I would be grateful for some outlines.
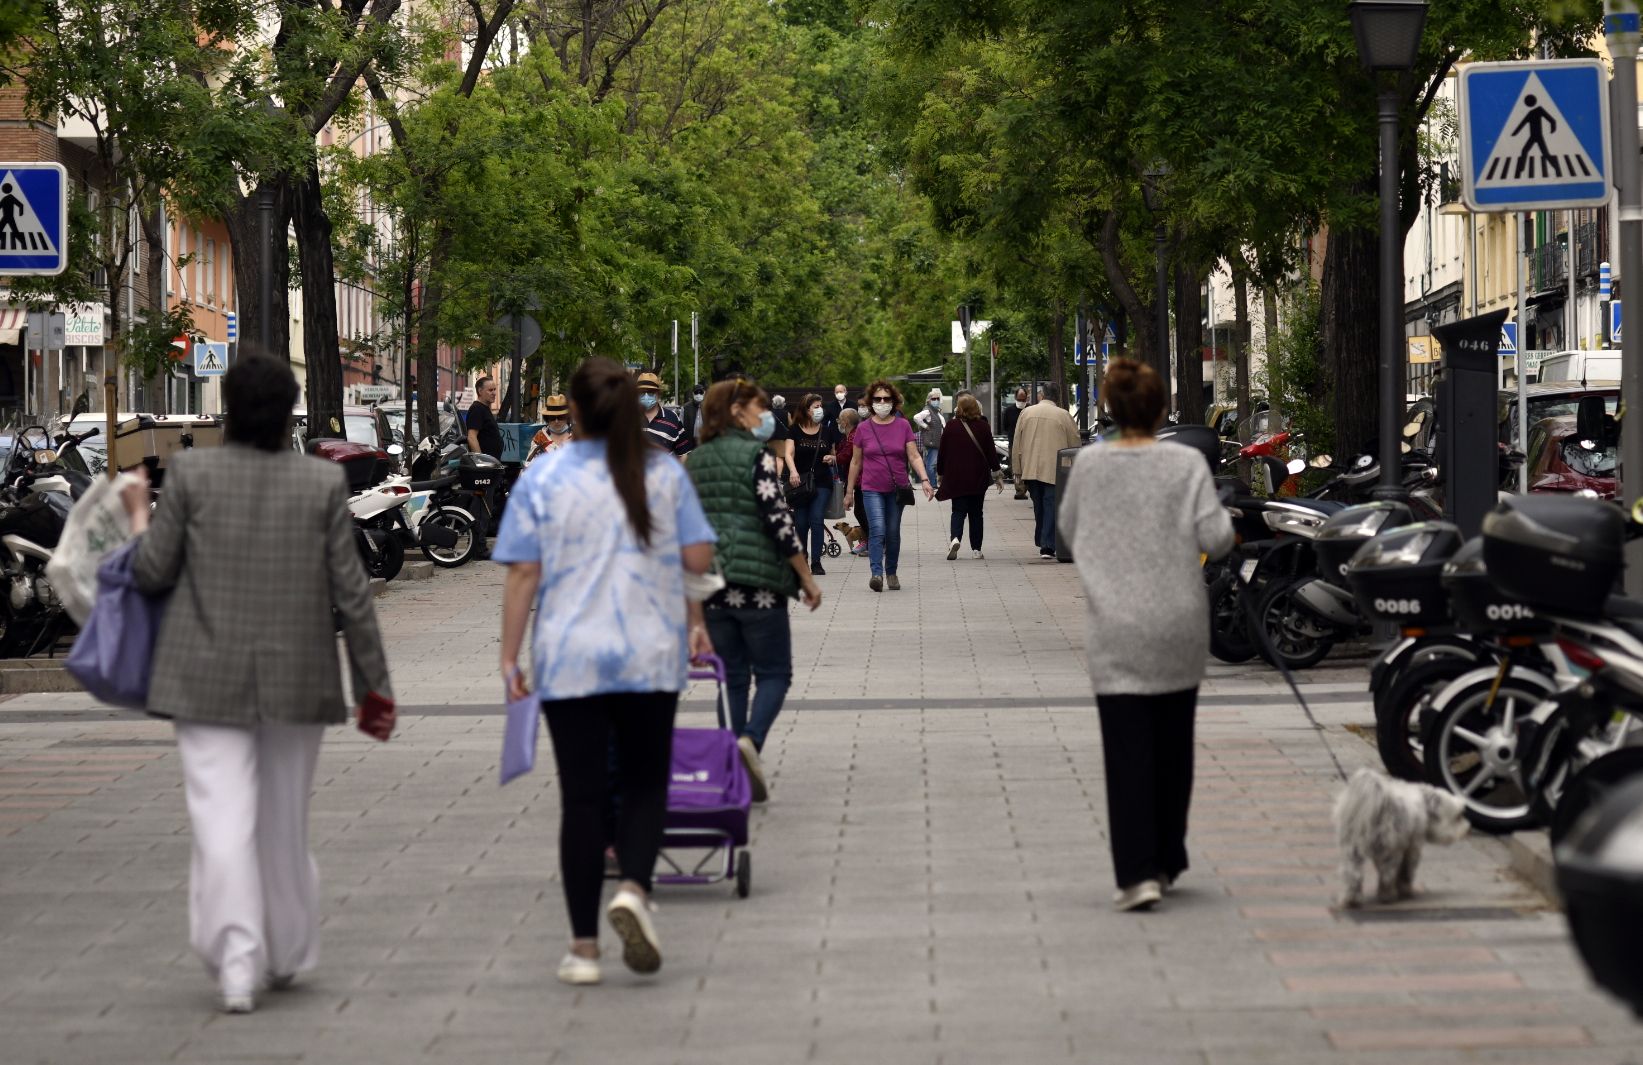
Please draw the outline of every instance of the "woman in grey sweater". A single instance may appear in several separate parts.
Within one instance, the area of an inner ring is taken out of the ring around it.
[[[1071,544],[1088,605],[1087,658],[1102,727],[1111,845],[1118,888],[1114,904],[1121,910],[1149,908],[1188,866],[1185,839],[1193,769],[1193,728],[1197,693],[1208,651],[1208,611],[1200,555],[1221,556],[1233,546],[1233,531],[1206,464],[1197,451],[1154,441],[1165,412],[1164,384],[1149,366],[1118,358],[1106,374],[1106,400],[1122,434],[1117,441],[1084,450],[1075,462],[1058,516],[1058,535]]]

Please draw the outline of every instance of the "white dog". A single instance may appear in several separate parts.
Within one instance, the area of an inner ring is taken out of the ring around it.
[[[1353,908],[1363,901],[1364,863],[1373,863],[1377,873],[1377,900],[1384,903],[1414,896],[1414,880],[1424,843],[1451,844],[1463,838],[1469,830],[1464,803],[1459,797],[1424,784],[1395,780],[1382,773],[1365,768],[1357,770],[1335,801],[1333,816],[1342,857],[1343,905]]]

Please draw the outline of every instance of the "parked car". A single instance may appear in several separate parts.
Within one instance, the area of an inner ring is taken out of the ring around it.
[[[1574,383],[1618,380],[1621,368],[1621,352],[1617,350],[1604,350],[1592,351],[1581,350],[1561,352],[1544,357],[1539,364],[1537,380],[1542,383]]]
[[[390,472],[404,472],[401,468],[404,448],[398,445],[386,412],[379,408],[349,405],[343,408],[343,433],[347,440],[375,448],[379,453],[379,460]],[[307,436],[307,410],[300,407],[293,411],[293,448],[303,451]]]
[[[1577,430],[1577,419],[1573,416],[1542,419],[1531,427],[1527,457],[1529,492],[1534,493],[1571,493],[1589,489],[1605,499],[1613,499],[1617,491],[1617,450],[1612,442],[1582,439]]]
[[[1614,415],[1618,411],[1620,388],[1618,381],[1591,382],[1565,381],[1530,385],[1527,389],[1528,425],[1533,426],[1548,418],[1572,417],[1576,414],[1580,399],[1590,395],[1603,395],[1608,413]],[[1514,449],[1519,447],[1517,407],[1517,391],[1508,389],[1498,392],[1498,410],[1501,442]]]

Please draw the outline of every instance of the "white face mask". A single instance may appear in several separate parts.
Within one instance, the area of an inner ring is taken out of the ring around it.
[[[1019,409],[1023,409],[1026,405],[1026,401],[1022,399],[1015,400],[1015,406]]]
[[[843,405],[845,401],[847,393],[843,391],[837,391],[835,395],[836,400],[839,404]]]
[[[818,423],[822,421],[824,414],[824,407],[817,406],[810,409],[810,414],[811,420]]]
[[[872,405],[873,413],[879,417],[886,417],[890,415],[893,405],[889,402],[876,402]]]

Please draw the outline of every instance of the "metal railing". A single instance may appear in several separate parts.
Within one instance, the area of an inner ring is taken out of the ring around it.
[[[1538,292],[1560,287],[1565,284],[1567,279],[1565,247],[1560,239],[1532,249],[1529,256],[1530,272],[1530,287]]]

